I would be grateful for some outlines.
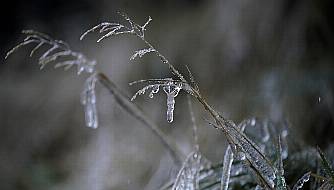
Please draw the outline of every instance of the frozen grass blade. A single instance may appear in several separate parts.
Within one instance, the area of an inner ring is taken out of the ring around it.
[[[210,123],[217,128],[223,130],[229,140],[231,147],[235,146],[237,150],[244,154],[246,159],[250,166],[266,185],[269,188],[274,188],[275,183],[274,182],[275,178],[276,178],[275,174],[275,170],[270,162],[263,154],[260,150],[258,146],[239,130],[232,121],[223,121],[225,122],[224,126],[222,123],[214,124]]]
[[[311,172],[308,172],[306,173],[299,179],[295,185],[294,185],[292,190],[298,190],[302,188],[305,183],[309,181],[311,174]]]
[[[277,190],[287,190],[287,187],[284,176],[284,170],[282,158],[282,154],[281,139],[279,135],[278,137],[277,154],[277,172],[276,185],[275,185]]]
[[[327,176],[331,178],[331,180],[330,180],[333,185],[334,185],[334,171],[330,163],[327,159],[325,155],[319,147],[317,149],[319,154],[321,158],[321,162],[323,166],[325,172]]]
[[[223,162],[223,166],[221,180],[221,185],[220,189],[223,190],[228,190],[230,179],[231,172],[233,160],[234,160],[234,155],[230,145],[228,145],[225,152]],[[247,120],[245,121],[240,123],[238,127],[240,130],[240,132],[242,132],[246,129],[245,128],[249,122],[249,120]]]

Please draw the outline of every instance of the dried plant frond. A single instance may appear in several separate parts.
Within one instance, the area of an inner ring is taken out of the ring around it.
[[[88,73],[93,73],[95,69],[96,61],[87,59],[85,55],[79,52],[72,51],[67,43],[63,41],[53,39],[47,35],[33,30],[25,30],[21,32],[26,35],[26,38],[20,43],[9,51],[6,55],[6,59],[13,53],[23,46],[34,43],[37,45],[31,50],[30,55],[31,56],[39,49],[43,46],[47,46],[50,48],[42,54],[39,59],[39,65],[42,70],[48,63],[52,62],[56,62],[61,58],[67,59],[67,60],[56,63],[55,68],[63,67],[67,70],[73,66],[77,66],[77,75],[84,71]]]
[[[119,23],[114,23],[104,22],[97,25],[88,30],[81,35],[80,40],[83,40],[89,33],[94,32],[98,29],[100,34],[104,34],[96,41],[99,42],[109,37],[124,34],[133,34],[137,35],[142,38],[144,38],[145,34],[146,28],[148,25],[152,20],[151,16],[148,19],[143,25],[140,25],[136,23],[128,17],[125,13],[118,13],[127,21],[129,26],[124,25]]]

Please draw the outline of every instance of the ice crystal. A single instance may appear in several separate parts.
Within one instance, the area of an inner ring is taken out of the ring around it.
[[[175,98],[179,93],[183,86],[181,82],[177,81],[173,81],[170,77],[165,79],[160,79],[154,80],[156,79],[146,80],[136,81],[132,83],[129,84],[132,85],[139,82],[157,82],[154,84],[152,84],[145,86],[141,89],[136,92],[131,99],[131,101],[135,100],[136,99],[138,95],[144,95],[147,90],[151,90],[150,94],[149,95],[150,98],[153,98],[154,94],[158,93],[159,92],[159,88],[161,87],[167,96],[167,102],[166,100],[167,108],[167,121],[171,123],[172,121],[173,123],[173,116],[175,104]]]
[[[30,30],[25,30],[21,32],[27,36],[23,41],[13,48],[7,53],[5,59],[13,53],[20,48],[26,45],[34,43],[37,44],[30,52],[30,57],[39,49],[44,45],[50,48],[42,54],[39,59],[39,65],[42,70],[48,63],[53,62],[57,62],[55,68],[62,67],[66,70],[70,69],[73,65],[77,66],[77,73],[78,75],[84,71],[88,73],[93,73],[95,69],[96,61],[87,59],[82,53],[73,51],[70,48],[68,44],[60,40],[53,39],[47,35],[36,31]],[[62,61],[56,61],[60,59],[60,58],[67,59]]]
[[[134,60],[136,57],[140,57],[140,58],[146,54],[151,52],[155,52],[156,50],[152,48],[145,48],[147,49],[143,49],[135,51],[135,53],[131,56],[130,60]]]
[[[90,76],[90,77],[86,79],[84,86],[84,88],[81,95],[81,102],[84,107],[85,113],[85,117],[86,125],[89,127],[93,128],[97,128],[98,126],[98,119],[96,106],[96,102],[95,85],[97,81],[97,78],[95,73]]]
[[[302,188],[304,184],[304,183],[308,182],[310,178],[311,172],[308,172],[302,176],[293,187],[293,189],[291,190],[298,190]]]
[[[202,155],[197,151],[192,151],[187,157],[178,173],[177,177],[172,188],[172,190],[197,190],[199,187],[199,172],[201,168],[201,159]]]

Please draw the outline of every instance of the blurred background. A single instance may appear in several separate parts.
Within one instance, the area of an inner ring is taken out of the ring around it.
[[[112,96],[101,86],[97,85],[99,121],[100,125],[96,130],[85,127],[83,108],[80,104],[80,95],[86,75],[77,76],[75,70],[65,72],[61,69],[54,69],[51,65],[40,72],[37,62],[39,55],[29,58],[29,52],[33,46],[26,46],[5,60],[3,59],[7,51],[22,40],[21,29],[32,29],[48,34],[54,38],[68,42],[74,50],[83,52],[89,57],[98,61],[98,69],[110,77],[129,97],[141,86],[129,87],[128,83],[140,79],[172,77],[168,68],[151,55],[132,61],[128,61],[134,51],[144,47],[143,43],[133,37],[125,36],[108,39],[100,43],[94,43],[99,35],[91,34],[83,41],[79,41],[80,34],[94,25],[104,21],[122,21],[117,11],[126,12],[139,23],[145,23],[149,15],[153,18],[145,37],[180,70],[186,74],[185,64],[189,66],[208,102],[224,116],[237,122],[250,117],[268,118],[275,122],[287,121],[290,130],[289,137],[306,147],[319,145],[325,149],[334,139],[334,90],[334,43],[333,0],[259,0],[255,1],[237,0],[144,0],[137,1],[125,0],[49,0],[14,0],[1,4],[0,67],[0,190],[74,189],[87,190],[121,189],[155,189],[175,176],[176,167],[160,141],[147,128],[118,106]],[[137,98],[135,103],[143,109],[170,139],[174,141],[186,155],[192,150],[193,143],[190,118],[185,93],[180,94],[176,99],[175,117],[172,125],[166,122],[165,94],[161,93],[153,99],[143,96]],[[199,138],[200,148],[204,155],[215,164],[222,160],[226,142],[222,133],[209,126],[205,120],[210,118],[196,102],[195,113],[199,126]]]

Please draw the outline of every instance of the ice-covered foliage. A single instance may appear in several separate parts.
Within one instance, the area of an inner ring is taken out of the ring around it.
[[[23,41],[7,53],[6,58],[21,47],[31,44],[36,44],[30,53],[30,57],[43,46],[48,48],[39,58],[39,63],[42,70],[48,63],[54,62],[56,67],[63,67],[67,70],[73,66],[77,66],[77,74],[84,72],[90,75],[86,80],[81,96],[81,102],[85,109],[85,118],[87,127],[98,128],[98,119],[96,105],[96,95],[95,88],[97,80],[108,89],[114,96],[118,104],[134,117],[146,125],[160,138],[162,143],[170,152],[177,165],[181,165],[182,154],[169,138],[164,135],[154,123],[146,117],[136,105],[131,102],[139,95],[144,95],[148,90],[148,97],[152,98],[161,90],[166,94],[167,114],[167,121],[172,122],[174,118],[175,99],[182,89],[201,104],[213,120],[210,124],[223,132],[229,144],[226,150],[222,163],[212,166],[210,162],[206,160],[199,150],[199,146],[194,114],[191,107],[190,111],[194,134],[194,149],[186,158],[175,180],[167,187],[177,190],[216,189],[226,190],[231,189],[277,189],[284,190],[289,189],[285,180],[286,173],[283,166],[283,160],[293,162],[291,168],[295,165],[295,161],[306,155],[312,155],[313,159],[307,159],[309,165],[318,169],[314,161],[314,152],[306,149],[289,156],[287,142],[288,130],[287,121],[278,124],[270,121],[254,118],[243,121],[238,125],[222,116],[207,102],[205,97],[201,94],[198,86],[188,67],[189,79],[187,79],[145,38],[145,32],[148,25],[152,20],[150,16],[142,26],[136,23],[125,14],[119,13],[125,20],[125,24],[104,22],[93,27],[80,36],[80,40],[84,39],[88,34],[97,31],[101,36],[97,39],[97,43],[109,37],[125,34],[130,34],[140,39],[144,44],[144,48],[135,51],[130,60],[142,57],[147,54],[151,53],[160,58],[161,62],[167,66],[174,78],[140,80],[129,84],[149,83],[136,92],[130,101],[124,94],[120,92],[110,80],[102,73],[95,71],[96,61],[87,59],[82,53],[72,51],[66,43],[60,40],[55,40],[44,34],[32,30],[22,31],[27,36]],[[321,179],[321,185],[317,186],[321,189],[332,189],[334,184],[334,172],[329,161],[325,157],[323,153],[319,150],[320,155],[326,176],[309,172],[299,179],[293,189],[301,189],[311,176]]]
[[[38,50],[43,46],[47,46],[48,50],[43,53],[39,58],[39,65],[42,70],[47,64],[51,62],[56,62],[55,66],[56,68],[60,67],[64,67],[65,71],[69,69],[73,66],[77,66],[77,75],[84,71],[88,73],[93,73],[95,70],[96,61],[87,59],[85,55],[79,52],[72,51],[67,43],[63,41],[53,39],[47,35],[33,30],[25,30],[21,32],[27,36],[23,41],[13,48],[7,53],[5,59],[17,50],[22,47],[31,44],[35,44],[35,47],[30,51],[30,56],[33,56],[37,50]]]
[[[35,44],[35,47],[30,51],[30,56],[33,56],[37,50],[38,50],[43,46],[47,46],[48,48],[39,58],[40,69],[43,69],[48,63],[55,62],[55,68],[62,67],[66,70],[70,69],[72,66],[76,66],[78,75],[84,72],[89,73],[91,76],[87,78],[84,87],[81,97],[81,102],[84,106],[85,114],[86,125],[89,127],[96,128],[98,127],[97,112],[96,105],[95,84],[97,80],[95,70],[96,60],[90,60],[82,53],[71,50],[69,46],[66,42],[60,40],[56,40],[43,33],[31,30],[25,30],[21,32],[27,36],[23,41],[13,48],[6,54],[6,58],[16,51],[20,48],[27,45],[31,44]]]

